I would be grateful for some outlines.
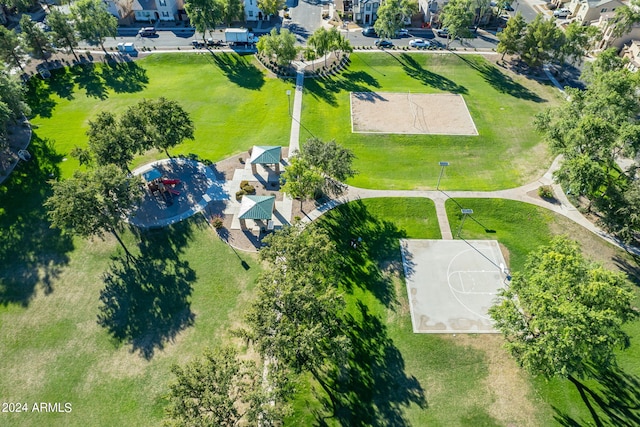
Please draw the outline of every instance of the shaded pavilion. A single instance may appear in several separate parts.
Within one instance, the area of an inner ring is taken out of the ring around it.
[[[240,208],[238,212],[238,216],[241,228],[246,230],[246,220],[251,220],[270,223],[275,209],[275,196],[266,196],[244,195],[242,199]]]
[[[252,149],[250,161],[249,161],[253,175],[257,173],[256,165],[274,165],[276,173],[280,173],[280,163],[282,159],[282,146],[254,146]]]

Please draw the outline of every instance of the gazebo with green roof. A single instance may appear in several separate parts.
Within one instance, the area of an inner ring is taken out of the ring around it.
[[[261,164],[259,165],[271,164],[275,165],[276,174],[280,172],[280,162],[282,159],[282,146],[253,146],[251,153],[250,162],[253,175],[257,173],[256,165]]]
[[[240,221],[240,225],[242,229],[246,229],[246,220],[250,219],[252,220],[267,221],[271,220],[275,209],[275,196],[264,196],[246,195],[242,197],[240,209],[238,213],[238,217]]]

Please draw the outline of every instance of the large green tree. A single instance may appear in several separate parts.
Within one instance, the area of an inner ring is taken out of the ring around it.
[[[549,19],[544,18],[542,14],[537,14],[534,20],[527,25],[524,36],[522,40],[520,56],[525,63],[532,67],[538,67],[556,57],[562,45],[563,37],[562,31],[557,27],[555,18]]]
[[[196,31],[202,33],[203,37],[204,38],[207,31],[211,31],[215,30],[216,25],[221,24],[224,20],[225,11],[224,5],[221,0],[187,0],[185,3],[185,9],[189,17],[191,24],[195,27]]]
[[[100,45],[105,52],[104,43],[107,37],[116,37],[118,24],[116,17],[109,13],[104,3],[100,0],[79,0],[71,5],[71,14],[73,15],[76,28],[79,37],[91,44]]]
[[[285,4],[285,0],[258,0],[257,3],[259,9],[266,15],[277,15],[280,10],[282,10]]]
[[[281,190],[293,198],[299,199],[301,208],[304,200],[309,200],[320,194],[324,183],[324,179],[322,175],[317,169],[312,167],[309,163],[299,156],[294,156],[290,158],[289,164],[282,173],[280,178],[283,183]]]
[[[440,19],[444,28],[447,28],[448,32],[447,47],[454,38],[468,38],[471,34],[469,28],[473,24],[474,16],[471,0],[450,0],[443,8]]]
[[[76,29],[71,16],[62,12],[58,9],[54,9],[46,16],[46,21],[52,31],[53,41],[59,46],[63,46],[69,49],[77,60],[79,60],[74,50],[78,45],[78,39],[76,33]]]
[[[290,368],[296,372],[309,372],[319,382],[336,408],[335,392],[331,387],[327,375],[343,368],[350,349],[350,342],[345,332],[345,322],[343,316],[345,302],[335,286],[340,269],[336,264],[335,249],[323,231],[314,228],[305,230],[301,225],[286,228],[269,236],[264,241],[267,246],[276,246],[276,250],[261,252],[261,259],[268,262],[269,268],[258,278],[257,295],[247,314],[248,329],[245,335],[253,341],[262,355],[273,360],[279,365]],[[304,248],[303,254],[296,252],[300,248]],[[327,273],[320,275],[318,269]]]
[[[617,38],[629,33],[634,24],[640,22],[640,0],[631,0],[627,3],[620,7],[616,8],[613,23],[613,35]]]
[[[106,233],[110,233],[119,241],[128,258],[133,257],[119,235],[123,227],[123,219],[127,217],[137,205],[143,196],[139,178],[129,176],[114,165],[105,166],[87,171],[75,171],[73,177],[62,181],[55,182],[53,186],[53,193],[45,203],[53,227],[61,229],[65,232],[84,237],[95,236],[102,236]]]
[[[326,67],[327,55],[328,53],[337,51],[348,52],[352,50],[350,43],[334,26],[329,31],[323,27],[321,27],[314,32],[309,38],[307,42],[308,46],[315,52],[315,57],[324,56]]]
[[[228,347],[205,350],[204,357],[193,360],[184,366],[172,365],[171,370],[176,379],[170,383],[169,405],[166,410],[169,420],[169,425],[190,426],[236,426],[243,422],[248,422],[254,425],[261,424],[267,426],[280,423],[285,412],[283,402],[283,389],[272,375],[266,377],[268,384],[264,384],[262,373],[253,361],[241,360],[236,350]]]
[[[224,21],[226,22],[227,26],[231,25],[232,21],[237,20],[241,18],[243,14],[244,6],[242,0],[223,0]]]
[[[167,99],[163,97],[156,99],[142,101],[133,108],[138,111],[138,116],[145,125],[143,130],[146,134],[145,140],[151,142],[152,146],[142,146],[143,149],[155,148],[159,150],[164,150],[169,157],[168,149],[174,147],[187,139],[194,140],[194,125],[189,115],[177,101]]]
[[[352,151],[341,146],[333,140],[325,142],[317,138],[309,138],[302,147],[301,156],[312,168],[316,168],[325,178],[324,187],[324,191],[335,196],[341,195],[344,189],[343,182],[352,177],[357,173],[353,167],[353,163],[355,156]]]
[[[549,143],[553,154],[562,154],[565,158],[555,176],[566,189],[576,195],[586,197],[590,202],[588,208],[596,207],[603,216],[611,216],[612,220],[604,219],[602,223],[611,233],[617,233],[617,228],[611,228],[615,223],[620,225],[616,211],[625,207],[623,195],[634,178],[633,173],[624,173],[617,164],[616,158],[622,155],[634,158],[640,150],[640,125],[636,118],[640,111],[640,104],[636,95],[640,89],[640,81],[637,75],[625,69],[609,69],[612,62],[605,59],[601,63],[596,60],[596,64],[589,68],[588,77],[590,83],[586,90],[567,88],[568,101],[559,107],[543,112],[536,117],[535,125]]]
[[[595,41],[601,38],[601,33],[598,27],[589,25],[585,26],[575,21],[573,21],[565,28],[560,46],[555,58],[559,62],[567,61],[573,63],[581,63],[588,50],[594,45]]]
[[[483,21],[483,17],[487,16],[491,17],[492,13],[491,12],[491,8],[492,0],[472,0],[472,7],[475,9],[474,24],[477,28]]]
[[[1,0],[0,5],[4,5],[9,11],[14,9],[18,12],[26,12],[36,4],[37,4],[37,0]]]
[[[594,61],[589,61],[584,64],[580,78],[588,84],[592,83],[599,79],[602,73],[613,71],[621,71],[627,61],[618,55],[618,50],[613,47],[602,52],[596,57]]]
[[[89,137],[88,148],[98,166],[104,166],[110,164],[115,165],[122,170],[130,173],[129,164],[141,149],[140,145],[129,139],[127,129],[123,128],[117,119],[115,115],[110,112],[102,112],[93,120],[89,121],[89,128],[86,135]]]
[[[500,292],[500,301],[489,310],[490,316],[495,320],[496,327],[505,335],[507,348],[521,366],[535,375],[540,374],[548,378],[559,376],[574,381],[589,374],[589,367],[606,368],[615,363],[615,349],[623,349],[629,347],[629,336],[624,329],[624,324],[638,316],[638,312],[632,305],[635,297],[624,274],[610,271],[585,259],[576,243],[564,238],[556,238],[547,246],[541,247],[530,254],[522,272],[514,273],[510,285]]]
[[[270,57],[275,57],[278,64],[282,66],[290,64],[293,59],[297,56],[298,50],[295,45],[296,40],[295,35],[286,29],[282,29],[279,31],[274,27],[269,34],[260,38],[257,44],[257,48],[260,53]]]
[[[16,76],[10,74],[0,65],[0,146],[5,146],[7,143],[8,127],[18,119],[30,113],[29,108],[25,101],[25,91],[24,87],[18,80]]]
[[[20,36],[24,45],[27,49],[35,58],[47,60],[48,56],[54,51],[51,38],[49,36],[43,29],[36,25],[36,22],[32,21],[30,15],[24,14],[20,20],[21,31]]]
[[[400,29],[404,28],[405,22],[411,18],[418,10],[418,3],[414,0],[385,0],[380,6],[376,12],[377,16],[374,26],[377,34],[383,38],[391,38],[395,36]]]
[[[24,52],[19,38],[13,30],[9,30],[0,24],[0,59],[3,63],[15,65],[23,71],[22,58]]]
[[[497,48],[497,52],[502,54],[501,60],[504,60],[504,56],[507,54],[511,55],[516,54],[521,52],[526,26],[527,25],[521,13],[518,12],[508,20],[506,26],[502,32],[498,33],[499,42]]]

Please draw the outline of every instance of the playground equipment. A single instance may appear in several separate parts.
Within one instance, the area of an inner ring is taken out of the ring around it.
[[[181,192],[175,189],[175,185],[182,183],[179,179],[172,179],[162,178],[158,177],[148,182],[147,187],[152,195],[161,196],[167,203],[171,203],[173,196],[178,196]]]

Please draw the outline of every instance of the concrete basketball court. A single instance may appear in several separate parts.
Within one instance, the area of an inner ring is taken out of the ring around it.
[[[460,240],[435,240],[401,239],[401,247],[404,269],[414,333],[497,333],[488,314],[488,309],[493,303],[499,289],[505,286],[506,277],[500,267],[506,264],[497,241],[481,240],[466,241]]]
[[[458,94],[443,93],[437,94],[411,93],[365,92],[354,92],[350,93],[351,109],[352,133],[414,134],[460,135],[477,136],[478,132],[463,97]]]

